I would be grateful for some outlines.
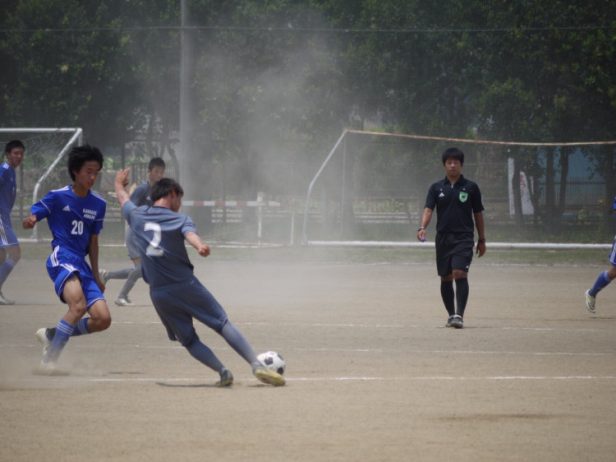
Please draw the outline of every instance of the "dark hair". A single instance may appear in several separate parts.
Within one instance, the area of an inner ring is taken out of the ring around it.
[[[181,186],[178,182],[173,179],[169,178],[163,178],[153,185],[151,189],[150,196],[153,203],[160,199],[174,192],[179,196],[183,196],[184,192]]]
[[[12,140],[5,144],[5,154],[6,154],[10,153],[13,149],[18,148],[24,149],[25,151],[25,147],[23,143],[19,140]]]
[[[459,160],[462,165],[464,164],[464,153],[459,149],[455,147],[453,147],[445,150],[442,155],[442,162],[444,166],[446,162],[446,161],[451,158],[456,159],[454,160]]]
[[[102,169],[103,163],[103,156],[100,150],[97,148],[86,144],[82,146],[76,146],[72,148],[68,156],[68,169],[70,177],[74,182],[75,178],[75,172],[78,172],[87,161],[96,161],[99,165],[99,170]]]
[[[154,157],[149,161],[148,168],[149,171],[153,170],[156,167],[160,167],[164,169],[166,168],[166,165],[163,159],[159,157]]]

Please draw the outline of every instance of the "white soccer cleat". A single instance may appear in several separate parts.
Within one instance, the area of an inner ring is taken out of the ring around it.
[[[51,376],[64,376],[69,375],[69,371],[58,369],[56,362],[49,362],[41,361],[40,365],[32,372],[36,375]]]
[[[134,303],[127,298],[123,297],[121,297],[117,299],[113,302],[118,306],[134,306]]]
[[[43,355],[46,355],[51,342],[47,336],[47,328],[41,328],[36,331],[35,335],[37,339],[43,346]]]
[[[105,284],[107,283],[108,279],[109,271],[105,269],[99,269],[99,276]]]
[[[15,301],[14,300],[10,300],[4,297],[4,296],[0,290],[0,305],[14,305],[15,303]]]
[[[595,306],[596,297],[595,297],[591,295],[590,294],[588,289],[585,293],[585,296],[586,308],[589,313],[594,314],[596,313]]]

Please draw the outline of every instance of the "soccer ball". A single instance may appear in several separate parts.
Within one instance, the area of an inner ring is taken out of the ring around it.
[[[257,358],[265,367],[282,375],[284,373],[286,366],[285,360],[283,358],[279,353],[272,351],[268,351],[258,355]]]

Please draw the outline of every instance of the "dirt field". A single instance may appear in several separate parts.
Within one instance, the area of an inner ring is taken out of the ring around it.
[[[281,352],[287,360],[287,387],[264,387],[253,378],[247,365],[210,331],[200,325],[199,333],[236,375],[236,384],[230,389],[213,388],[217,375],[201,366],[179,346],[168,341],[141,280],[132,295],[138,306],[120,308],[110,303],[114,323],[108,332],[71,339],[60,362],[71,374],[65,377],[41,377],[31,374],[42,354],[33,334],[38,327],[54,325],[65,310],[54,296],[41,259],[22,259],[3,290],[20,304],[0,308],[0,462],[44,460],[80,461],[410,461],[616,461],[616,287],[607,287],[598,300],[598,317],[589,317],[583,307],[583,292],[607,262],[581,266],[497,265],[487,257],[474,263],[471,272],[471,294],[464,331],[444,329],[445,312],[433,263],[317,261],[300,263],[287,259],[218,259],[215,255],[197,261],[196,271],[259,352],[271,349]],[[127,265],[123,257],[108,258],[102,249],[103,266],[114,269]],[[110,281],[107,292],[110,302],[119,291],[120,281]]]

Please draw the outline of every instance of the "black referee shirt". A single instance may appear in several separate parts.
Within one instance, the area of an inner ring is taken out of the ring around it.
[[[477,184],[472,181],[468,180],[462,174],[457,182],[452,185],[446,177],[444,179],[432,184],[428,192],[426,200],[425,207],[433,210],[436,206],[437,218],[437,224],[436,228],[438,233],[474,233],[474,225],[473,214],[481,212],[484,210],[482,203],[480,190]]]

